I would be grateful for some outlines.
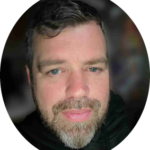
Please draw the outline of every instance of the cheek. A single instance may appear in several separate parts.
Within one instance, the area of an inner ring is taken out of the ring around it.
[[[108,74],[101,76],[98,80],[98,78],[94,80],[96,81],[92,82],[90,88],[91,88],[90,91],[91,97],[95,98],[101,102],[102,103],[106,101],[108,101],[110,89],[109,88],[109,78]]]
[[[55,82],[57,83],[52,83],[48,80],[37,80],[36,84],[35,85],[35,93],[38,101],[43,105],[47,107],[51,107],[59,101],[62,100],[63,95],[63,91],[62,86],[63,88],[63,83],[59,82],[60,83]]]

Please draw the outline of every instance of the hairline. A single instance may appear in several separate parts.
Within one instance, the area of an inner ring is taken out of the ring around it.
[[[108,57],[107,53],[108,53],[107,47],[106,38],[105,36],[102,28],[98,22],[99,21],[94,20],[90,20],[85,22],[79,23],[77,23],[74,27],[73,25],[69,25],[64,28],[62,28],[58,34],[56,36],[50,37],[49,36],[45,34],[41,34],[37,32],[36,27],[34,30],[33,28],[32,39],[32,44],[30,48],[31,48],[32,56],[31,68],[29,69],[30,71],[30,77],[33,78],[32,73],[33,66],[34,54],[35,51],[34,46],[35,43],[34,40],[36,37],[37,36],[42,36],[42,38],[46,38],[50,39],[55,37],[59,35],[63,30],[67,28],[72,27],[74,28],[80,26],[78,25],[82,25],[92,22],[90,21],[94,21],[100,28],[104,37],[106,47],[105,48],[105,52],[107,60],[107,66],[108,64]]]
[[[91,22],[93,22],[100,27],[100,28],[102,32],[102,34],[104,38],[106,47],[105,48],[106,53],[106,57],[108,60],[107,51],[107,45],[105,31],[103,27],[102,29],[103,25],[102,27],[97,20],[92,19],[87,21],[77,23],[74,25],[68,24],[70,25],[65,26],[65,27],[60,29],[58,33],[57,31],[57,34],[53,36],[50,36],[48,32],[49,29],[51,29],[47,27],[47,34],[42,34],[38,32],[36,28],[34,29],[33,30],[32,37],[32,41],[31,50],[33,53],[33,59],[34,57],[34,50],[35,52],[34,47],[34,40],[36,37],[37,36],[41,36],[42,38],[49,39],[53,38],[57,36],[62,32],[64,32],[62,31],[68,28],[75,28],[81,25],[83,25],[87,24]],[[52,30],[52,33],[56,32]]]

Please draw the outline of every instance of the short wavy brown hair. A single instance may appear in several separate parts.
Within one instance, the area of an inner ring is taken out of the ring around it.
[[[105,37],[105,34],[104,29],[101,17],[99,13],[96,9],[89,5],[80,1],[70,0],[43,0],[39,2],[38,1],[38,6],[34,16],[28,28],[28,30],[26,36],[27,58],[26,56],[26,62],[29,69],[32,74],[32,64],[34,55],[32,47],[33,35],[35,31],[39,34],[41,35],[45,35],[50,38],[52,38],[56,36],[65,28],[69,26],[77,26],[77,25],[86,23],[90,21],[94,21],[98,24],[99,24],[103,32],[103,33]],[[108,58],[108,53],[106,49],[106,54]]]

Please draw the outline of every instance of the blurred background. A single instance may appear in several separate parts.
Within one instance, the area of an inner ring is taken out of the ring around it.
[[[82,0],[96,8],[100,12],[104,22],[108,42],[110,69],[110,85],[111,89],[114,93],[118,94],[123,98],[129,109],[136,109],[143,110],[147,98],[149,86],[149,63],[146,49],[144,43],[140,34],[138,30],[132,21],[127,15],[124,11],[110,1],[96,0]],[[25,35],[28,23],[29,23],[36,9],[36,5],[34,5],[18,20],[9,36],[4,49],[1,64],[1,85],[2,93],[5,105],[11,118],[15,123],[19,122],[23,119],[29,114],[35,110],[35,106],[33,101],[27,80],[25,69]],[[139,119],[140,112],[138,117]]]

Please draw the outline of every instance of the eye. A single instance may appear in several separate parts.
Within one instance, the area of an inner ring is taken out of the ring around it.
[[[90,68],[89,69],[90,72],[94,72],[101,71],[101,69],[94,67]]]
[[[62,71],[59,69],[52,69],[54,70],[49,70],[51,71],[47,72],[53,75],[56,75],[60,73]]]

